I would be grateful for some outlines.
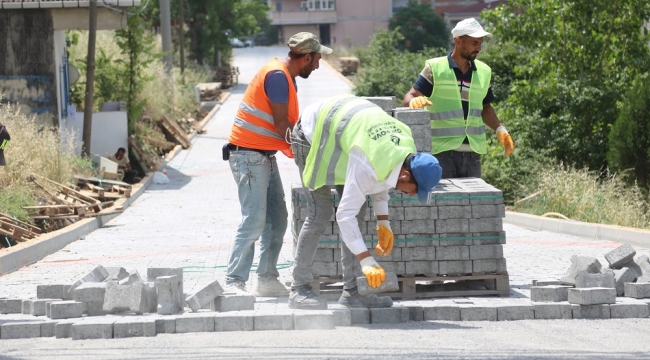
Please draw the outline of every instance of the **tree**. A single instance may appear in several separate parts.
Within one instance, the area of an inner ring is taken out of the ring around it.
[[[393,30],[398,28],[403,37],[399,44],[399,48],[403,50],[405,49],[411,52],[416,52],[422,50],[426,47],[437,48],[447,48],[450,43],[450,33],[443,19],[439,17],[430,4],[426,3],[420,3],[414,0],[410,0],[407,6],[399,9],[389,21],[389,29]]]

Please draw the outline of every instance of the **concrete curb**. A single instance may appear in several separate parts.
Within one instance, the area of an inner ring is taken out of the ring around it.
[[[538,231],[547,231],[578,236],[593,240],[604,240],[630,244],[646,248],[650,248],[650,231],[626,227],[580,222],[581,221],[556,219],[521,213],[509,211],[506,211],[505,222],[511,224]]]

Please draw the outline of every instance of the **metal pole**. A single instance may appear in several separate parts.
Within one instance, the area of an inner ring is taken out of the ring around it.
[[[170,2],[169,0],[160,0],[161,31],[162,39],[162,50],[166,53],[163,59],[167,72],[171,73],[173,66],[172,42],[171,29]]]
[[[179,8],[180,22],[179,26],[180,44],[180,71],[182,76],[184,73],[184,44],[185,46],[184,39],[184,12],[183,6],[184,8],[183,0],[179,0]]]
[[[95,57],[96,34],[97,26],[97,0],[89,0],[89,29],[88,50],[87,61],[86,84],[86,89],[84,109],[83,143],[83,154],[89,157],[90,153],[92,126],[93,103],[94,87]]]

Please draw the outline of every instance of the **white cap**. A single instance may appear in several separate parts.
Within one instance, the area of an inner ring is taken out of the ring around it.
[[[472,18],[461,20],[451,31],[453,38],[466,35],[475,38],[481,38],[486,36],[490,37],[493,35],[490,33],[485,31],[476,19]]]

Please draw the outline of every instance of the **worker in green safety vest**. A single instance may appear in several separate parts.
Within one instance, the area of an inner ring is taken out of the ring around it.
[[[387,256],[392,252],[394,238],[388,216],[389,189],[395,188],[426,203],[433,187],[439,182],[442,170],[435,157],[429,153],[417,152],[410,128],[392,117],[376,105],[366,100],[350,95],[340,95],[308,106],[303,112],[292,133],[291,141],[295,161],[299,168],[306,195],[308,215],[300,231],[294,251],[295,265],[288,306],[295,309],[322,309],[327,307],[327,303],[321,300],[310,287],[313,280],[312,268],[319,240],[330,221],[333,207],[331,189],[335,188],[340,197],[336,214],[336,218],[342,240],[341,249],[344,289],[339,301],[343,306],[372,308],[393,306],[389,296],[360,295],[357,290],[356,277],[365,276],[370,287],[378,288],[385,279],[385,273],[370,253],[360,230],[360,225],[364,225],[366,196],[370,195],[377,220],[378,243],[374,253],[379,256]]]
[[[481,177],[480,155],[485,154],[487,150],[485,130],[485,125],[496,131],[497,137],[505,149],[505,156],[509,156],[514,151],[514,142],[506,129],[500,122],[490,103],[495,99],[490,86],[491,74],[491,67],[476,59],[485,36],[491,37],[474,18],[461,20],[452,31],[455,45],[453,52],[447,56],[428,59],[416,82],[403,99],[403,105],[412,108],[425,108],[430,112],[432,145],[432,153],[436,155],[443,169],[442,178]]]

